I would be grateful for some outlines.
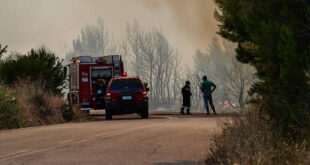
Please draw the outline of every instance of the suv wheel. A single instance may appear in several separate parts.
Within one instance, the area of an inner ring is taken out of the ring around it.
[[[106,112],[105,116],[106,120],[112,120],[112,114],[111,110],[107,109],[106,108]]]

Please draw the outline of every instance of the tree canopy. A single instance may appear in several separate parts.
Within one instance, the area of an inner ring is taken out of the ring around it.
[[[310,97],[309,84],[309,75],[308,75],[310,63],[310,2],[306,0],[215,0],[218,6],[218,10],[216,16],[220,23],[220,29],[219,34],[223,37],[238,44],[236,51],[238,60],[244,63],[248,63],[254,66],[257,70],[257,75],[260,81],[256,82],[252,88],[251,93],[258,95],[258,100],[260,103],[260,108],[266,112],[272,120],[273,124],[281,134],[289,136],[293,135],[296,136],[303,135],[305,127],[309,126]]]
[[[0,69],[0,77],[2,82],[8,85],[12,85],[18,81],[22,81],[24,80],[36,82],[40,82],[40,85],[47,90],[51,92],[57,93],[61,93],[65,83],[66,77],[66,70],[62,63],[62,60],[53,53],[44,48],[38,49],[33,49],[25,55],[17,54],[19,55],[12,55],[1,62]]]

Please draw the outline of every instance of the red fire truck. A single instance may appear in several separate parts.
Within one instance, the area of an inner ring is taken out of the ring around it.
[[[124,65],[122,59],[120,55],[108,55],[110,56],[95,57],[87,56],[83,56],[72,58],[71,62],[68,66],[69,76],[69,87],[68,100],[71,105],[80,105],[80,109],[86,111],[100,109],[105,109],[104,97],[106,93],[105,94],[105,89],[107,85],[111,78],[116,77],[126,76],[126,73],[124,71]]]

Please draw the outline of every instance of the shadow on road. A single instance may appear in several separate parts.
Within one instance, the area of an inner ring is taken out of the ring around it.
[[[164,116],[152,115],[148,118],[150,119],[141,119],[141,117],[137,115],[133,114],[131,115],[117,115],[113,116],[113,120],[110,121],[119,121],[126,120],[124,121],[139,120],[156,120],[164,119],[168,118]],[[96,116],[92,116],[93,120],[96,121],[104,121],[102,120],[106,121],[105,119],[105,115],[100,115],[102,116],[97,115]]]
[[[153,116],[163,116],[183,118],[219,118],[236,117],[240,117],[240,114],[238,113],[220,113],[215,115],[213,114],[208,115],[205,113],[193,113],[190,115],[182,115],[176,112],[156,112],[151,115]]]
[[[113,116],[113,120],[111,121],[124,121],[143,120],[157,120],[171,118],[178,118],[180,119],[185,118],[183,119],[189,118],[187,119],[194,118],[225,118],[240,117],[240,114],[236,113],[231,113],[219,114],[215,115],[213,114],[207,115],[204,113],[194,113],[190,115],[182,115],[176,112],[154,112],[151,114],[149,119],[141,119],[141,117],[140,116],[135,114],[127,115],[117,115]],[[92,118],[93,121],[106,121],[104,115],[96,115],[92,116]]]
[[[183,161],[169,162],[164,162],[154,163],[154,165],[205,165],[205,162],[203,161],[195,161],[181,160]]]

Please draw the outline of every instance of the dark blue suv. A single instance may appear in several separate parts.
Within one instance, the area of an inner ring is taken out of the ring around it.
[[[141,80],[138,78],[123,77],[119,78],[114,78],[109,82],[105,98],[106,108],[106,117],[107,121],[112,119],[112,115],[119,114],[124,114],[137,113],[143,118],[148,118],[149,116],[148,103],[148,89],[145,84],[143,84]]]

